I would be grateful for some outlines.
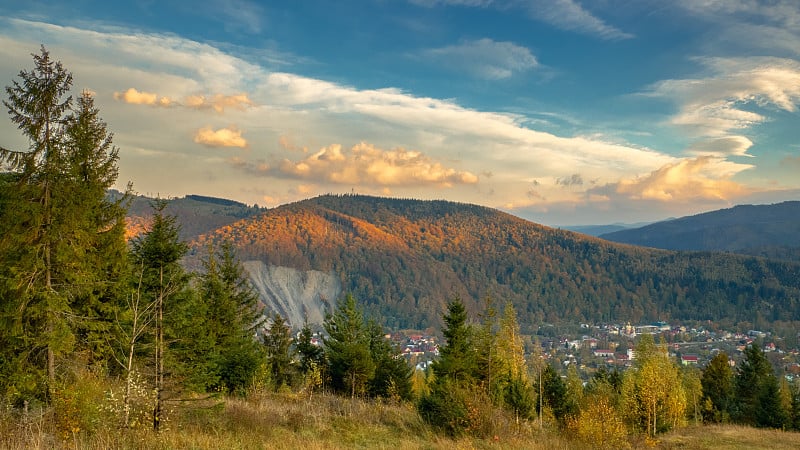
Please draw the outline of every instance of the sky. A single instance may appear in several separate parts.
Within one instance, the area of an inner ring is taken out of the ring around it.
[[[8,86],[34,64],[31,57],[42,45],[74,75],[73,96],[90,90],[120,152],[118,189],[131,182],[137,193],[155,196],[209,195],[270,207],[329,193],[354,193],[404,198],[441,199],[485,205],[549,226],[650,222],[745,204],[761,204],[800,199],[800,2],[787,0],[341,0],[335,2],[311,0],[106,1],[76,0],[68,2],[0,0],[0,84]],[[10,121],[0,118],[0,146],[25,150],[28,144]]]

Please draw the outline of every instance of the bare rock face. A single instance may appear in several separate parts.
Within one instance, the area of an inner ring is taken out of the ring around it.
[[[261,261],[247,261],[242,263],[266,308],[264,312],[268,315],[278,313],[295,329],[302,327],[306,317],[310,324],[322,324],[326,314],[332,312],[336,300],[342,291],[341,282],[334,274],[317,271],[301,271],[293,268],[277,266],[268,266]]]

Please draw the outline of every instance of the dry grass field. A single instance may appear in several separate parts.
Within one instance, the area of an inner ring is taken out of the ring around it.
[[[298,449],[306,450],[329,449],[521,449],[544,450],[593,448],[592,443],[579,442],[554,430],[539,430],[537,424],[499,426],[497,434],[486,438],[448,438],[435,433],[421,420],[412,406],[354,400],[329,395],[303,396],[292,394],[260,394],[247,399],[204,400],[174,408],[163,432],[155,433],[145,426],[124,429],[114,420],[94,424],[91,432],[76,429],[66,434],[55,425],[54,412],[50,410],[31,412],[26,416],[7,410],[0,413],[0,448],[9,449]],[[700,449],[800,449],[800,434],[732,426],[702,426],[685,428],[662,436],[654,443],[635,436],[630,441],[631,448]]]

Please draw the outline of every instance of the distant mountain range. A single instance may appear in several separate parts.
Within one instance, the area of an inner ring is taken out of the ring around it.
[[[623,245],[568,231],[545,227],[489,208],[452,202],[391,199],[356,195],[326,196],[264,210],[197,197],[176,200],[173,207],[186,231],[190,229],[194,260],[202,256],[209,242],[233,241],[265,305],[299,326],[304,317],[317,323],[343,293],[350,292],[375,316],[392,328],[439,328],[446,302],[458,295],[473,313],[483,310],[486,298],[492,297],[498,305],[510,300],[516,307],[523,330],[544,323],[596,321],[711,320],[727,325],[744,321],[744,326],[768,329],[772,321],[800,321],[800,267],[798,263],[711,252],[676,252]]]
[[[640,228],[619,230],[600,235],[601,238],[616,242],[642,246],[672,250],[721,251],[773,258],[800,261],[800,201],[791,201],[770,205],[745,205],[651,224]]]

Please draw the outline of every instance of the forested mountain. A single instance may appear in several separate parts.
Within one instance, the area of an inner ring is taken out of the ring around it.
[[[447,301],[458,295],[473,312],[481,310],[486,296],[501,301],[513,301],[523,328],[542,322],[579,321],[709,320],[729,322],[746,322],[752,326],[767,328],[770,321],[800,321],[800,264],[719,253],[686,253],[633,247],[538,225],[492,209],[443,201],[400,200],[356,195],[338,196],[328,195],[271,209],[258,216],[227,225],[193,241],[194,248],[203,248],[208,241],[232,240],[242,260],[261,261],[266,265],[329,273],[341,279],[343,291],[352,293],[373,314],[379,314],[388,326],[422,328],[438,325]]]
[[[639,228],[618,231],[601,235],[602,239],[636,245],[673,250],[721,251],[800,261],[800,201],[790,201],[771,205],[745,205],[657,223]]]
[[[235,201],[220,198],[197,195],[188,195],[181,198],[170,199],[167,203],[165,213],[176,217],[180,225],[180,237],[185,240],[190,240],[199,235],[206,233],[244,218],[250,217],[263,210],[257,206],[251,206]],[[152,198],[140,195],[133,195],[131,199],[127,214],[128,228],[128,236],[132,237],[144,231],[151,222],[153,217]],[[111,198],[119,198],[122,194],[116,191],[110,191]]]

